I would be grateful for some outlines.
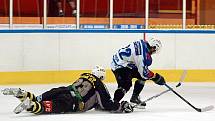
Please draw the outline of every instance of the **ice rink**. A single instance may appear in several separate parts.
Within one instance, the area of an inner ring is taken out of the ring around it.
[[[19,100],[11,96],[7,96],[0,94],[0,120],[3,121],[53,121],[53,120],[60,121],[215,121],[215,111],[214,109],[210,111],[206,112],[197,112],[178,97],[172,92],[168,92],[163,95],[152,100],[147,102],[146,109],[135,109],[133,113],[125,114],[115,114],[107,112],[102,112],[93,110],[83,113],[68,114],[36,115],[25,112],[18,114],[14,114],[13,109],[19,104]],[[205,107],[211,105],[215,105],[215,83],[184,83],[175,90],[192,104],[199,108]],[[55,85],[27,85],[5,86],[0,86],[1,90],[6,87],[20,87],[23,89],[33,92],[37,95],[41,93],[54,87],[62,86],[68,84],[59,84]],[[141,93],[141,99],[144,100],[165,90],[166,90],[166,87],[162,86],[155,85],[154,83],[146,83],[145,87]],[[115,90],[116,90],[117,86],[116,84],[107,84],[107,88],[108,88],[110,92],[112,97]],[[132,93],[133,87],[124,98],[124,100],[129,100]],[[177,84],[175,83],[169,83],[169,85],[174,86]]]

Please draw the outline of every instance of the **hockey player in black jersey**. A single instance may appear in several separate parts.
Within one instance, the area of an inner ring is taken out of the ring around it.
[[[113,102],[109,93],[102,81],[103,80],[105,79],[105,69],[99,66],[95,66],[91,73],[85,73],[81,74],[79,78],[71,85],[62,87],[54,88],[49,91],[45,92],[39,96],[35,96],[35,95],[29,92],[22,90],[19,88],[6,88],[2,91],[4,95],[13,95],[21,100],[21,103],[14,109],[14,113],[18,114],[25,110],[32,113],[37,114],[63,113],[76,112],[84,112],[91,109],[95,108],[107,111],[119,113],[124,113],[122,112],[128,113],[133,112],[133,107],[126,101],[122,101],[121,103],[115,102]]]

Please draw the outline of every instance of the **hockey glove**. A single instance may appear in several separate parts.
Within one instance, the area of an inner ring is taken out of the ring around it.
[[[130,104],[126,101],[122,101],[121,104],[121,111],[124,113],[129,113],[133,112],[133,107],[130,105],[132,104]]]
[[[155,75],[151,80],[153,80],[156,84],[160,85],[164,85],[166,83],[164,77],[157,73]]]

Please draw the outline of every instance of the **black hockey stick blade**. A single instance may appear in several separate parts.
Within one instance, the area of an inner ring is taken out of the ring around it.
[[[204,112],[209,111],[215,108],[213,107],[215,106],[211,105],[206,107],[199,109],[198,108],[199,112]]]
[[[182,82],[185,78],[187,74],[187,70],[183,70],[183,72],[180,78],[179,83],[175,86],[177,87],[181,86]]]
[[[194,109],[199,112],[203,112],[211,110],[215,107],[211,105],[204,108],[198,108],[193,105],[183,97],[171,88],[169,85],[165,84],[164,85],[169,89],[180,98],[190,106]]]
[[[177,87],[181,86],[181,82],[180,82],[175,86]]]

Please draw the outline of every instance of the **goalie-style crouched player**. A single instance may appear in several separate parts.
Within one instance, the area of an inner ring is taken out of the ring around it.
[[[109,93],[102,81],[105,77],[105,69],[99,66],[96,66],[92,71],[92,73],[83,73],[73,84],[66,87],[62,87],[54,88],[49,91],[45,92],[41,95],[37,96],[29,92],[22,90],[19,88],[6,88],[1,92],[5,95],[13,95],[22,101],[21,102],[14,110],[16,114],[20,113],[24,110],[36,114],[43,114],[58,113],[79,112],[83,112],[94,108],[99,109],[106,111],[114,112],[118,113],[123,112],[128,113],[133,112],[133,107],[126,101],[122,101],[121,103],[115,102],[113,102]]]

